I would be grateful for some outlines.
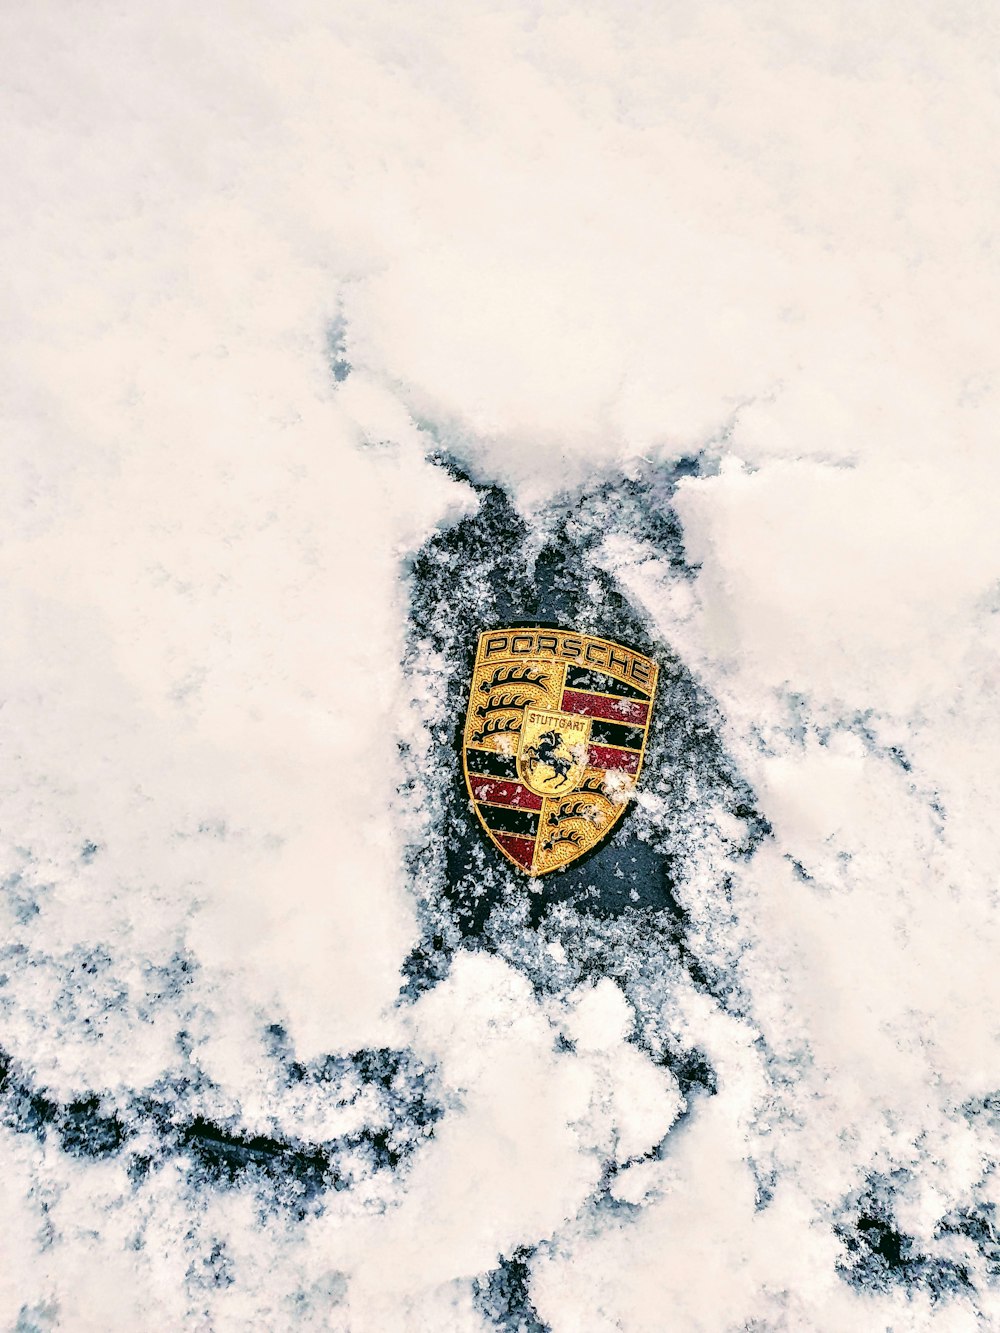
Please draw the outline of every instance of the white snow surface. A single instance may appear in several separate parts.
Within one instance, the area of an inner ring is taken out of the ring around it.
[[[982,1103],[1000,1089],[1000,951],[995,810],[1000,780],[1000,533],[997,9],[987,4],[733,3],[312,3],[152,6],[41,0],[4,9],[2,232],[4,266],[0,526],[0,909],[3,928],[0,1046],[53,1102],[97,1092],[111,1106],[177,1070],[177,1032],[214,1091],[206,1115],[237,1117],[247,1133],[330,1140],[363,1112],[275,1087],[264,1052],[267,1025],[281,1024],[301,1061],[369,1046],[409,1049],[433,1072],[444,1113],[397,1182],[342,1191],[304,1218],[260,1212],[247,1188],[192,1191],[176,1161],[137,1186],[118,1158],[80,1159],[8,1122],[0,1139],[0,1325],[14,1330],[325,1329],[354,1333],[479,1333],[499,1326],[475,1295],[486,1273],[523,1249],[536,1319],[555,1333],[719,1333],[741,1329],[969,1331],[1000,1327],[997,1272],[941,1220],[999,1200],[1000,1131]],[[443,724],[424,685],[404,676],[405,561],[431,533],[476,509],[474,492],[430,461],[440,439],[475,478],[505,486],[528,519],[575,486],[703,456],[676,496],[694,580],[678,580],[638,532],[608,540],[600,557],[626,594],[720,704],[724,739],[774,831],[720,901],[714,881],[686,885],[693,929],[722,937],[748,1008],[737,1016],[681,980],[656,1019],[708,1055],[719,1092],[683,1100],[671,1075],[630,1040],[637,1014],[613,979],[570,976],[556,998],[538,996],[512,960],[462,948],[444,981],[402,1005],[400,968],[420,929],[403,851],[421,820],[398,810],[397,740]],[[895,1221],[919,1249],[967,1265],[971,1282],[947,1291],[844,1280],[835,1211],[874,1174],[896,1179]],[[166,995],[155,972],[180,953],[195,963],[189,991]],[[199,1287],[192,1274],[218,1238],[233,1280]],[[325,340],[342,326],[350,376],[334,380]],[[617,1208],[594,1203],[608,1162]],[[40,910],[17,912],[25,884]]]

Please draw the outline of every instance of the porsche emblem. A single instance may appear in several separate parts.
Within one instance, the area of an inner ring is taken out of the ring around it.
[[[535,877],[565,866],[600,844],[623,814],[641,769],[657,680],[657,665],[648,658],[609,640],[568,631],[511,627],[482,633],[478,642],[463,740],[464,771],[468,790],[480,823],[495,846],[518,868]]]

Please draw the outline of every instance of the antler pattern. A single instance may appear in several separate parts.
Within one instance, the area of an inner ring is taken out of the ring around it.
[[[574,848],[579,848],[580,844],[580,834],[574,830],[561,833],[554,833],[547,838],[542,845],[544,851],[553,851],[559,844],[566,843],[571,844]]]
[[[578,791],[584,793],[603,794],[604,785],[601,779],[588,776],[579,786]]]
[[[473,733],[470,743],[477,744],[494,735],[516,733],[520,732],[520,715],[503,719],[495,716],[487,719],[481,729]]]
[[[535,688],[544,689],[548,679],[546,675],[533,672],[530,667],[510,667],[506,668],[497,668],[490,679],[481,683],[479,687],[480,691],[489,694],[496,689],[516,685],[525,688]]]
[[[548,815],[547,822],[549,826],[556,826],[565,820],[579,817],[590,818],[597,810],[593,803],[581,800],[561,802],[556,811]]]
[[[516,694],[502,694],[495,700],[492,695],[487,698],[487,702],[476,709],[476,714],[481,718],[486,718],[489,714],[504,711],[524,708],[531,701],[527,698]]]

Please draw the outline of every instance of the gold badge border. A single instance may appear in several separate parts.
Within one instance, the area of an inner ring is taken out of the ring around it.
[[[587,641],[603,644],[612,649],[624,650],[649,663],[652,672],[649,687],[649,710],[633,784],[637,786],[643,768],[659,678],[659,663],[628,645],[584,632],[548,624],[523,626],[499,626],[479,632],[473,661],[466,712],[462,720],[461,756],[466,789],[477,819],[491,846],[498,852],[521,874],[532,880],[562,870],[596,852],[628,809],[628,801],[624,802],[593,845],[577,857],[558,865],[553,865],[540,870],[527,869],[519,862],[497,841],[480,813],[480,803],[473,794],[467,762],[467,749],[465,736],[477,668],[480,664],[480,651],[484,638],[491,634],[503,633],[512,636],[543,631],[560,635],[572,635]],[[590,669],[629,682],[617,672],[602,669],[595,664],[584,664]]]

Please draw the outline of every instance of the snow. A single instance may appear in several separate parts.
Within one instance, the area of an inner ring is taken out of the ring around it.
[[[995,813],[999,774],[997,448],[997,16],[979,0],[894,7],[745,0],[704,6],[479,2],[133,7],[50,0],[4,13],[3,371],[0,512],[0,1158],[0,1323],[26,1329],[252,1328],[459,1333],[487,1330],[969,1329],[996,1326],[1000,1051]],[[663,728],[628,815],[634,869],[612,911],[608,888],[529,888],[477,847],[467,903],[443,855],[455,818],[449,764],[464,648],[554,547],[570,553],[551,585],[607,634],[634,625],[660,660]]]

